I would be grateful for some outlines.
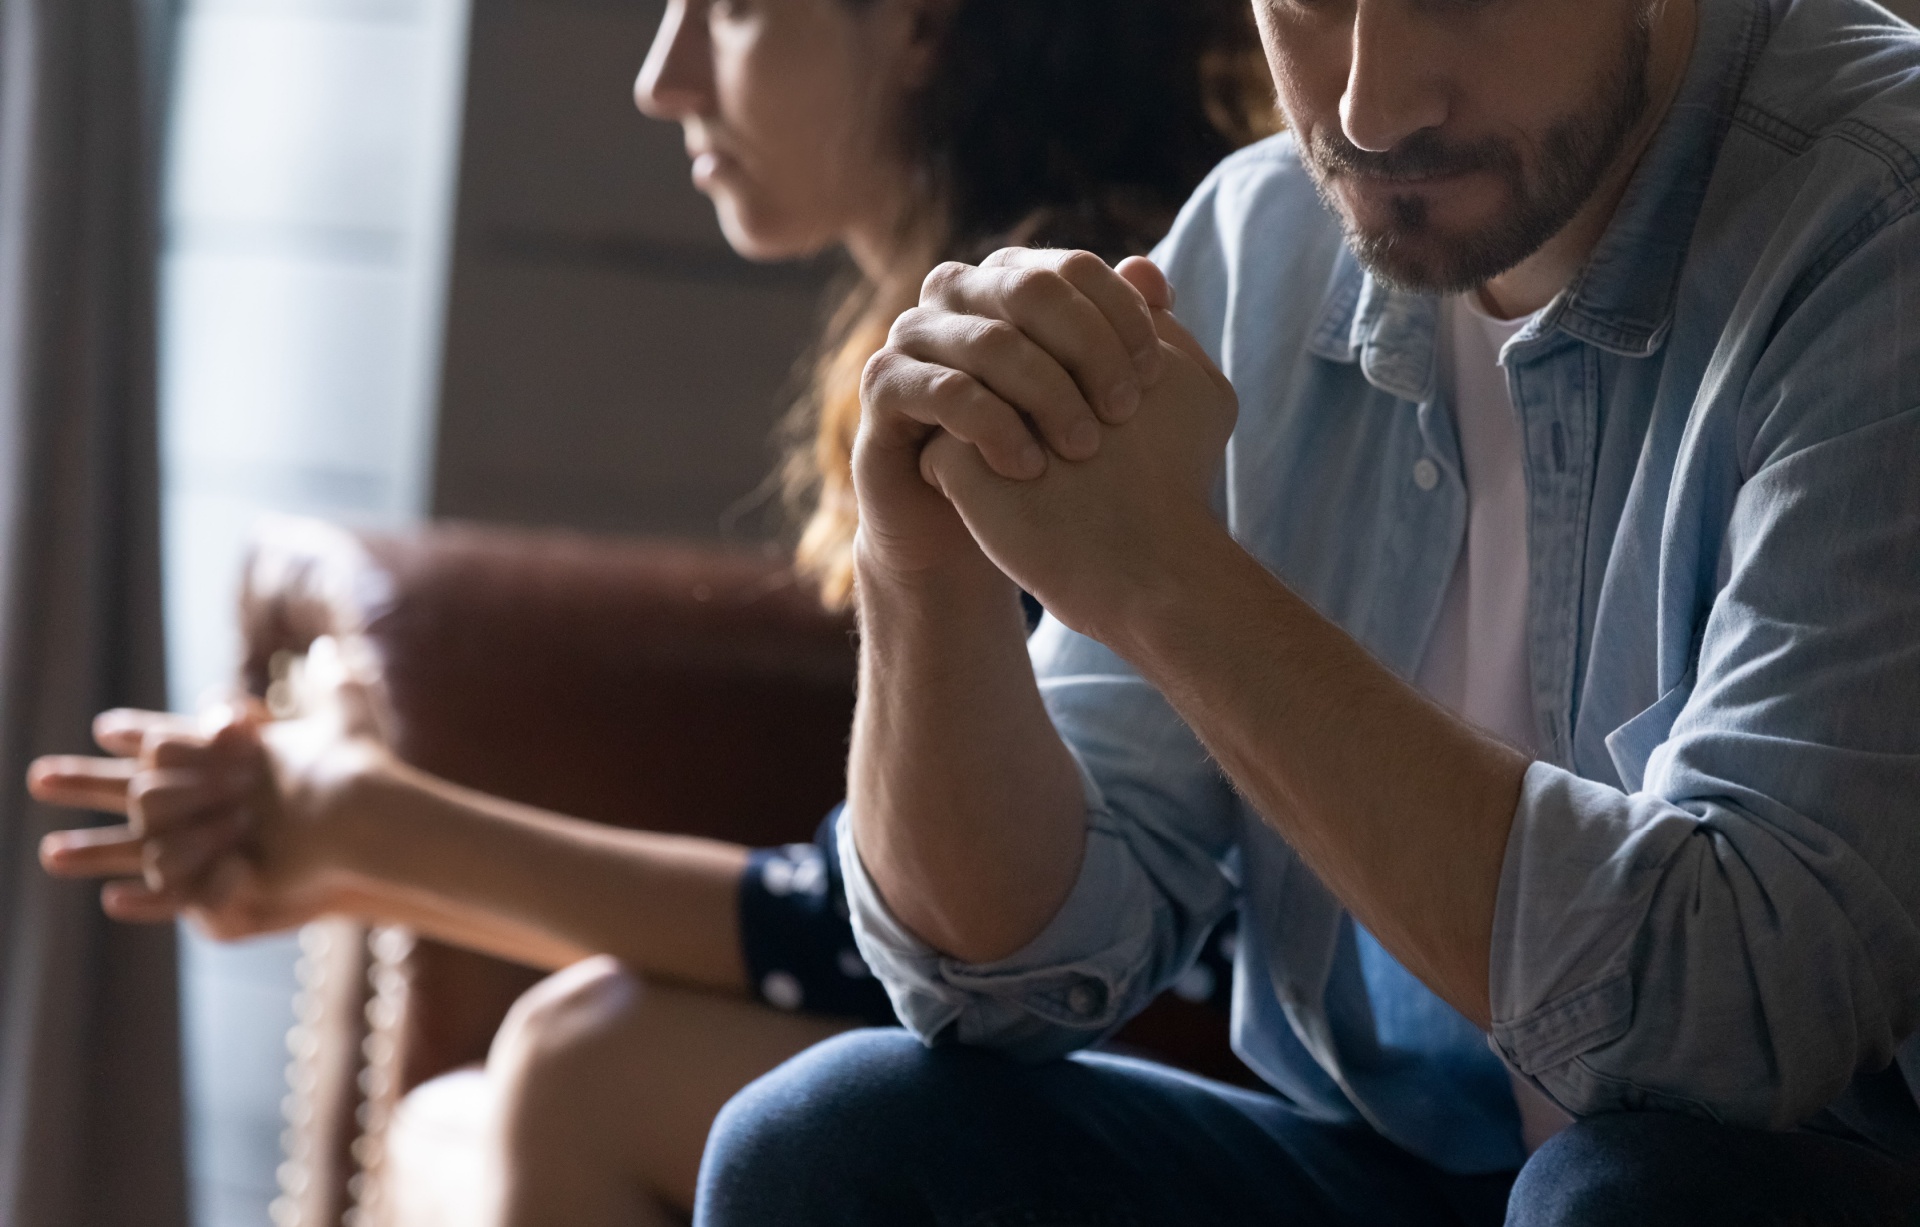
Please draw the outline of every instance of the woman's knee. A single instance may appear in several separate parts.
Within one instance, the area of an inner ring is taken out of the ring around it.
[[[594,956],[554,974],[527,991],[513,1006],[497,1032],[488,1056],[487,1069],[510,1104],[549,1084],[563,1083],[562,1093],[573,1093],[575,1083],[590,1084],[606,1054],[638,1026],[646,991],[639,979],[610,956]]]

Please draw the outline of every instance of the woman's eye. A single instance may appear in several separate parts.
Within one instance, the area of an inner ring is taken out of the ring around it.
[[[754,6],[753,0],[711,0],[710,13],[713,19],[728,21],[741,21],[751,14]]]

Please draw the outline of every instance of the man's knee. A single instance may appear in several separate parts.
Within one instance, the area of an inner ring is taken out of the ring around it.
[[[857,1030],[831,1039],[803,1052],[748,1086],[721,1111],[710,1138],[708,1164],[717,1170],[758,1179],[772,1162],[808,1167],[822,1163],[832,1166],[861,1161],[868,1153],[867,1140],[905,1139],[927,1124],[931,1079],[937,1079],[927,1049],[903,1030]]]
[[[1634,1217],[1634,1189],[1653,1183],[1638,1168],[1644,1166],[1638,1141],[1644,1123],[1636,1118],[1605,1116],[1575,1122],[1540,1147],[1523,1169],[1511,1194],[1508,1227],[1623,1227],[1641,1221]]]
[[[598,955],[553,974],[529,990],[513,1006],[496,1035],[487,1062],[488,1070],[510,1102],[547,1083],[564,1082],[575,1074],[591,1075],[601,1052],[632,1026],[644,999],[644,985],[615,959]]]
[[[1820,1223],[1904,1224],[1910,1207],[1910,1179],[1896,1164],[1864,1148],[1821,1135],[1768,1133],[1733,1128],[1678,1114],[1644,1112],[1603,1115],[1582,1120],[1562,1131],[1537,1152],[1522,1171],[1511,1195],[1508,1227],[1715,1227],[1770,1221]]]
[[[779,1221],[890,1222],[916,1200],[916,1174],[928,1154],[940,1151],[936,1134],[953,1129],[967,1110],[959,1065],[998,1064],[985,1054],[930,1051],[903,1030],[853,1031],[813,1047],[747,1087],[721,1111],[710,1136],[700,1182],[701,1224]]]

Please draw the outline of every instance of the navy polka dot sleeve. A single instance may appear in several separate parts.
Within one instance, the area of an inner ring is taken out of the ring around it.
[[[895,1026],[897,1019],[884,989],[871,974],[854,943],[838,855],[837,828],[842,810],[839,806],[821,823],[813,843],[756,850],[751,854],[740,889],[740,929],[744,959],[755,994],[776,1009],[845,1016],[870,1025]],[[1204,944],[1200,958],[1169,990],[1187,1001],[1211,1003],[1224,1012],[1229,1009],[1236,917],[1229,915]]]
[[[838,806],[820,825],[814,842],[753,851],[740,890],[740,925],[744,958],[754,990],[763,1001],[777,1009],[841,1015],[872,1025],[894,1025],[897,1020],[884,989],[871,974],[855,947],[837,852],[837,826],[842,809]]]

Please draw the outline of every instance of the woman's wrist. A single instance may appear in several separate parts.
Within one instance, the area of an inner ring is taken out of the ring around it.
[[[298,795],[287,797],[290,821],[301,828],[295,837],[304,846],[311,867],[326,878],[347,880],[383,878],[379,839],[385,816],[394,809],[394,793],[405,786],[397,777],[397,760],[383,747],[369,740],[356,739],[327,746],[301,766]]]

